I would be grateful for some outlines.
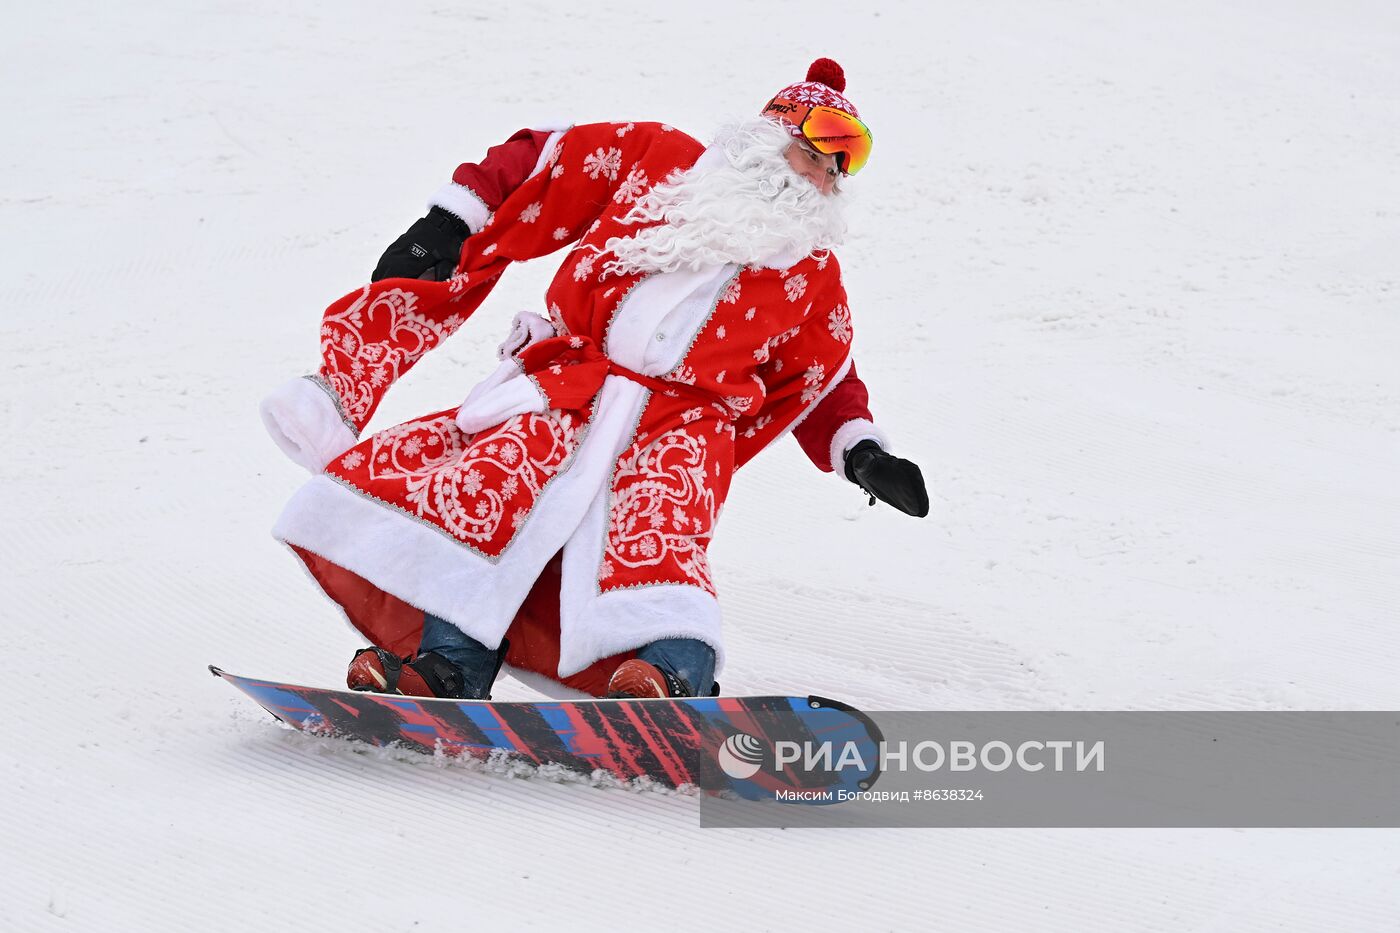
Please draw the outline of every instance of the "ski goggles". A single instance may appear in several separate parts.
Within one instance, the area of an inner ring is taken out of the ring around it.
[[[836,156],[839,170],[845,175],[854,175],[867,163],[872,146],[871,131],[862,121],[839,109],[798,103],[780,98],[774,98],[763,108],[762,115],[771,116],[797,127],[805,141],[818,152]]]

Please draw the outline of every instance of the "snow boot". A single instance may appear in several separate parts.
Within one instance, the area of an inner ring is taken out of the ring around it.
[[[637,699],[693,696],[692,692],[684,681],[643,660],[633,658],[620,664],[608,682],[608,699],[632,698]]]
[[[356,652],[347,668],[346,683],[350,690],[364,692],[396,693],[398,681],[401,675],[402,659],[379,647],[367,647]]]
[[[410,659],[402,659],[379,647],[369,647],[359,651],[354,655],[347,671],[347,685],[351,690],[434,698],[462,698],[464,679],[460,670],[445,658],[433,651]]]

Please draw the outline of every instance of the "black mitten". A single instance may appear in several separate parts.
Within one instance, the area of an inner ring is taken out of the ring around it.
[[[384,252],[370,279],[376,281],[387,278],[410,278],[443,281],[452,275],[458,263],[464,241],[472,233],[466,223],[454,214],[440,207],[433,206],[425,217],[419,219]]]
[[[874,440],[864,439],[845,453],[845,476],[862,488],[873,500],[878,499],[908,514],[918,517],[927,516],[929,509],[929,499],[920,469],[911,461],[896,457],[883,450]]]

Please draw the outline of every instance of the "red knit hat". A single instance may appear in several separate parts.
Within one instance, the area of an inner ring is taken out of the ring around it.
[[[805,81],[787,87],[778,92],[770,102],[782,100],[794,103],[835,108],[859,119],[859,113],[853,104],[842,94],[846,85],[845,73],[839,64],[829,58],[819,58],[809,67]],[[770,111],[766,104],[764,115],[779,119],[785,119],[785,114],[775,110]],[[794,135],[800,135],[797,127],[787,120]]]

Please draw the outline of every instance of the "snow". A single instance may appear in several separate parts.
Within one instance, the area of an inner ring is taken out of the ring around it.
[[[527,123],[656,118],[700,134],[756,108],[821,54],[841,60],[878,146],[857,184],[856,236],[843,253],[861,372],[872,388],[877,420],[927,473],[934,513],[922,522],[864,504],[858,492],[811,468],[791,441],[759,458],[736,483],[713,555],[728,619],[731,691],[817,690],[868,708],[1400,709],[1400,314],[1400,9],[1391,4],[1000,3],[697,6],[191,3],[25,5],[0,41],[0,200],[6,221],[0,332],[10,362],[0,377],[6,457],[0,597],[10,610],[0,900],[16,930],[359,929],[730,924],[753,929],[1392,930],[1400,913],[1400,852],[1394,831],[700,831],[695,797],[529,779],[316,740],[284,731],[203,668],[334,684],[358,642],[267,530],[302,475],[262,434],[256,400],[315,360],[317,314],[356,285],[457,163]],[[514,311],[539,308],[551,263],[515,269],[475,321],[389,395],[378,426],[455,403],[481,374]]]

